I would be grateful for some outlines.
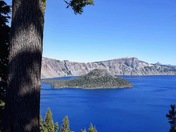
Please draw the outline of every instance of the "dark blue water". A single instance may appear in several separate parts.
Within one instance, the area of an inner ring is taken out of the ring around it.
[[[51,89],[49,83],[42,83],[41,94],[41,113],[43,117],[48,107],[52,108],[51,109],[53,114],[54,121],[58,121],[60,125],[65,115],[69,116],[71,130],[78,132],[81,130],[79,129],[88,128],[90,122],[96,125],[98,132],[169,132],[169,126],[167,118],[165,116],[170,108],[170,104],[176,104],[176,76],[122,76],[126,79],[133,83],[133,88],[117,89],[88,90],[80,89]]]

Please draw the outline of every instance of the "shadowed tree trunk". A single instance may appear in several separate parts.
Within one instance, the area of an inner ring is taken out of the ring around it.
[[[10,39],[9,60],[9,75],[7,91],[7,96],[5,112],[6,112],[5,131],[10,132],[39,132],[39,113],[40,107],[39,109],[40,103],[40,75],[41,69],[42,49],[43,31],[44,17],[44,13],[42,9],[42,4],[41,0],[12,0],[12,16],[11,35]]]
[[[4,131],[9,132],[38,132],[39,128],[40,92],[40,76],[41,70],[42,50],[43,36],[44,14],[46,4],[46,0],[12,0],[12,19],[11,32],[9,54],[9,62],[8,64],[9,70],[7,88],[7,92],[5,104],[5,126]],[[84,6],[93,4],[93,0],[72,0],[68,2],[64,0],[68,6],[66,7],[72,7],[75,13],[82,14]]]

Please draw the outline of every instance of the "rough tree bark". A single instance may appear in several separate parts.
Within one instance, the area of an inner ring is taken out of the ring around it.
[[[46,0],[12,0],[12,18],[11,33],[10,42],[9,57],[9,61],[8,65],[9,67],[8,82],[6,99],[5,103],[5,127],[4,131],[9,132],[39,132],[39,127],[40,93],[40,75],[41,71],[42,49],[44,17],[44,13],[46,5]],[[67,7],[71,6],[75,13],[82,14],[84,6],[93,4],[93,0],[71,0],[68,4],[68,2],[64,0],[67,4]]]
[[[6,114],[5,127],[4,131],[11,132],[39,132],[39,121],[40,99],[40,74],[41,70],[42,48],[44,18],[44,14],[42,6],[43,5],[42,0],[12,0],[12,16],[11,35],[10,39],[9,60],[9,74],[7,92],[7,97],[5,109]]]

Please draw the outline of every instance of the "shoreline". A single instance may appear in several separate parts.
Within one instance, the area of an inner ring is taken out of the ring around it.
[[[91,90],[102,89],[121,89],[128,88],[128,89],[133,87],[133,84],[132,86],[128,86],[114,87],[95,87],[97,88],[93,87],[73,87],[69,86],[61,87],[52,87],[52,82],[51,84],[51,88],[56,89],[86,89],[90,90],[93,89]]]
[[[117,76],[121,76],[119,77],[128,76],[140,76],[138,77],[143,76],[141,77],[145,76],[143,77],[148,76],[176,76],[176,75],[171,75],[173,74],[167,75],[163,75],[165,74],[159,75],[155,75],[157,74],[153,75],[114,75]],[[48,78],[41,78],[41,80],[50,79],[60,78],[73,77],[79,77],[81,76],[76,76],[72,75],[74,76],[61,76]]]

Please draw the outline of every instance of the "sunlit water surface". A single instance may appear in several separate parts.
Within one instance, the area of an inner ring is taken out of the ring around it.
[[[165,116],[170,108],[169,104],[176,104],[176,76],[121,76],[124,78],[133,83],[133,88],[115,89],[88,90],[82,89],[52,89],[49,83],[42,83],[41,90],[41,115],[44,117],[48,107],[50,107],[53,114],[54,121],[58,121],[60,125],[65,115],[68,115],[70,122],[70,129],[76,132],[80,132],[80,129],[88,128],[90,123],[90,122],[96,125],[98,132],[168,132],[170,127],[167,119]],[[70,76],[65,78],[56,78],[59,79],[70,79]]]

